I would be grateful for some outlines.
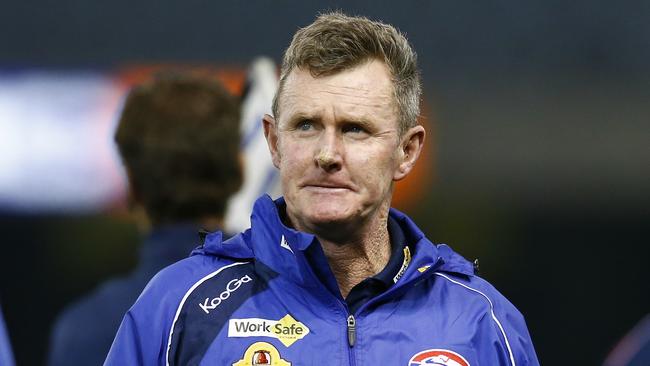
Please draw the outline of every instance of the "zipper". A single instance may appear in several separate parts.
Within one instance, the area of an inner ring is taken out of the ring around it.
[[[350,314],[347,319],[347,328],[348,340],[348,344],[350,348],[354,347],[354,345],[356,341],[356,321],[354,315]]]
[[[348,312],[348,316],[346,319],[347,334],[348,342],[348,350],[350,365],[352,366],[356,366],[356,359],[354,354],[354,350],[353,348],[356,342],[356,320],[354,316]],[[347,305],[346,308],[347,311]]]

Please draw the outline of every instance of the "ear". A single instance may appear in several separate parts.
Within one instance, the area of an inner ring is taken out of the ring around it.
[[[398,153],[398,165],[394,173],[393,180],[398,181],[403,179],[410,173],[418,159],[422,150],[425,138],[425,130],[420,124],[408,130],[402,137]]]
[[[279,169],[280,159],[280,155],[278,151],[278,131],[276,126],[276,122],[274,117],[268,114],[265,114],[262,121],[264,130],[264,133],[274,166]]]

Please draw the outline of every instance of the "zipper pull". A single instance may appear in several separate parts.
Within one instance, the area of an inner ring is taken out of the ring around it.
[[[349,346],[352,347],[354,346],[356,339],[356,321],[353,315],[349,315],[347,319],[348,340]]]

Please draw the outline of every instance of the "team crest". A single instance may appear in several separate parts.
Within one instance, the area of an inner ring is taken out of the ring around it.
[[[279,352],[272,344],[265,342],[257,342],[248,347],[244,354],[243,359],[240,360],[232,364],[232,366],[255,366],[259,365],[278,366],[291,366],[291,363],[281,358]]]
[[[462,356],[452,351],[441,349],[430,349],[418,353],[410,359],[408,366],[430,365],[449,366],[470,366],[469,362]]]

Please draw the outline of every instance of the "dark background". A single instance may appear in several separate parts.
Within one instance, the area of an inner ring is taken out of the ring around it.
[[[432,153],[431,178],[418,205],[406,208],[432,240],[447,243],[468,258],[480,257],[482,273],[525,314],[542,365],[598,365],[621,336],[650,311],[649,265],[650,215],[650,1],[429,1],[393,2],[359,1],[334,3],[274,1],[110,1],[61,0],[5,2],[0,6],[0,67],[4,69],[106,70],[134,63],[172,62],[246,66],[255,56],[266,55],[278,61],[296,29],[309,23],[318,11],[337,8],[392,23],[405,32],[419,54],[424,80]],[[79,214],[21,214],[7,210],[0,213],[0,234],[3,244],[0,260],[0,294],[18,365],[37,365],[43,362],[51,321],[66,303],[82,295],[106,277],[126,273],[135,264],[138,239],[136,229],[126,218],[111,211]]]

